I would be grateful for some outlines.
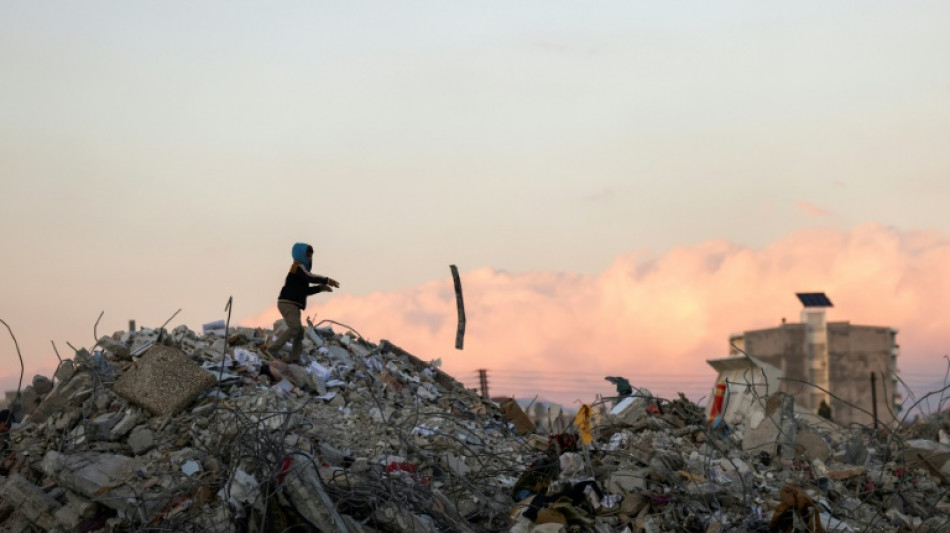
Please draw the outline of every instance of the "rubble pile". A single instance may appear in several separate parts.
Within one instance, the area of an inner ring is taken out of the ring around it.
[[[114,333],[62,363],[52,378],[38,376],[23,390],[0,463],[0,531],[201,531],[488,532],[697,532],[950,531],[950,421],[939,417],[908,428],[842,428],[829,421],[795,411],[792,398],[782,394],[744,399],[742,417],[710,420],[704,410],[684,397],[664,401],[643,388],[625,387],[620,396],[582,406],[570,431],[539,434],[513,399],[499,404],[483,399],[437,368],[385,340],[372,344],[349,328],[308,326],[301,359],[288,363],[279,358],[284,352],[261,348],[272,331],[225,327],[224,322],[206,325],[201,335],[184,327]]]
[[[900,435],[885,427],[845,429],[816,416],[794,412],[789,396],[778,394],[750,402],[757,425],[746,422],[732,426],[707,419],[704,411],[683,397],[673,401],[661,401],[642,388],[626,397],[616,398],[612,407],[603,406],[600,417],[592,416],[589,447],[574,435],[558,440],[556,453],[549,453],[532,464],[516,485],[515,519],[511,532],[584,531],[613,532],[854,532],[883,531],[950,532],[950,447],[945,429],[950,430],[950,419],[919,424]],[[586,422],[575,421],[583,436]]]
[[[222,325],[199,336],[183,325],[173,330],[122,331],[99,340],[93,350],[79,350],[73,360],[64,361],[53,380],[39,376],[22,393],[20,421],[11,432],[6,468],[0,474],[0,528],[4,531],[477,531],[506,529],[512,504],[510,492],[523,462],[524,444],[498,406],[479,397],[433,365],[425,363],[385,340],[375,346],[351,332],[339,335],[332,328],[308,327],[302,359],[290,365],[260,348],[269,331],[233,327],[225,333]]]

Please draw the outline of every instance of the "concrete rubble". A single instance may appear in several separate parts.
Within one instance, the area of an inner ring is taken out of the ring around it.
[[[711,422],[703,409],[682,396],[673,400],[655,398],[646,388],[630,387],[627,394],[585,406],[569,428],[559,433],[540,432],[513,400],[497,403],[485,400],[442,371],[384,340],[375,345],[349,330],[341,334],[328,327],[308,327],[301,360],[288,364],[260,348],[272,331],[226,327],[221,323],[198,334],[181,325],[171,331],[147,329],[104,336],[92,349],[80,349],[49,378],[37,376],[22,397],[0,470],[0,531],[119,531],[255,532],[278,531],[419,532],[633,532],[950,531],[950,417],[935,416],[908,428],[841,428],[831,422],[795,412],[784,394],[746,399],[741,415]]]

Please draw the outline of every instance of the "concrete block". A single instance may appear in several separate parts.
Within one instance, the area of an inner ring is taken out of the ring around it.
[[[225,351],[227,344],[225,338],[220,338],[213,341],[211,345],[208,349],[214,354],[221,354]]]
[[[200,394],[213,386],[216,381],[214,376],[200,367],[178,349],[161,345],[156,345],[149,349],[115,384],[115,393],[131,401],[157,415],[165,415],[177,413],[197,398]]]
[[[86,435],[86,428],[84,424],[79,424],[74,427],[70,432],[69,430],[68,436],[73,445],[76,446],[84,444],[87,440]]]
[[[827,462],[831,452],[829,445],[818,433],[808,429],[802,429],[797,432],[796,439],[796,447],[798,453],[804,455],[811,461],[818,459],[823,462]]]
[[[559,464],[561,475],[561,479],[565,480],[580,474],[584,471],[584,466],[583,457],[579,454],[571,452],[565,452],[559,456]]]
[[[647,408],[651,403],[652,394],[647,388],[634,388],[634,396],[625,397],[616,404],[609,412],[613,422],[618,422],[630,425],[636,425],[649,416]]]
[[[850,435],[850,440],[847,445],[844,456],[842,458],[842,463],[861,466],[866,464],[868,460],[868,444],[862,434]]]
[[[87,371],[73,375],[68,381],[61,381],[54,388],[43,400],[30,416],[30,421],[34,423],[43,423],[50,415],[58,413],[75,399],[81,398],[86,392],[92,390],[92,380]]]
[[[388,423],[391,419],[395,410],[389,406],[385,406],[383,410],[380,410],[377,406],[370,409],[369,413],[373,421],[378,424]]]
[[[98,344],[104,349],[108,351],[117,358],[123,360],[132,360],[131,352],[128,346],[110,336],[104,336],[98,340]]]
[[[347,367],[352,367],[353,363],[347,350],[341,346],[335,345],[331,345],[327,347],[329,355],[332,360]]]
[[[14,473],[10,475],[0,491],[3,500],[13,503],[27,520],[45,530],[54,528],[58,523],[53,515],[58,511],[61,506],[56,500],[19,474]]]
[[[140,506],[146,504],[139,499],[138,492],[128,483],[136,478],[136,473],[142,466],[137,460],[124,456],[105,453],[87,452],[68,455],[48,450],[40,465],[42,471],[55,479],[59,485],[108,507],[129,514],[138,513]],[[160,505],[155,499],[152,503]]]
[[[107,409],[111,404],[115,396],[107,390],[104,391],[100,392],[94,397],[93,403],[98,411],[103,411]]]
[[[140,426],[131,432],[127,440],[127,443],[130,447],[134,455],[141,455],[154,448],[156,444],[154,434],[151,430],[144,426]]]
[[[137,425],[138,425],[140,418],[135,408],[128,410],[116,424],[112,429],[109,436],[109,440],[117,440],[123,437]]]
[[[526,435],[535,431],[534,425],[521,408],[513,398],[506,398],[500,403],[507,419],[514,424],[517,433],[521,435]]]
[[[319,394],[326,394],[326,388],[324,384],[320,379],[308,372],[305,368],[295,364],[288,364],[286,367],[286,372],[285,376],[289,378],[298,387],[306,388]]]
[[[326,342],[320,336],[313,327],[309,327],[305,329],[306,333],[306,337],[310,339],[313,344],[319,348],[325,346]]]
[[[81,497],[70,491],[66,491],[67,503],[61,507],[56,511],[54,516],[59,523],[68,530],[73,531],[78,529],[80,523],[84,520],[88,520],[94,517],[98,508],[98,504]]]
[[[745,430],[741,448],[746,451],[750,450],[760,452],[764,451],[773,456],[777,454],[781,440],[786,440],[790,435],[783,436],[783,406],[786,400],[786,395],[779,393],[768,397],[765,408],[765,416],[758,424]]]
[[[205,335],[210,334],[214,334],[223,336],[227,333],[226,330],[226,324],[225,320],[221,319],[216,321],[210,322],[202,325],[202,333]]]
[[[57,368],[56,372],[54,374],[55,379],[60,382],[68,381],[72,377],[75,372],[75,366],[72,361],[67,359],[62,361]]]
[[[950,472],[950,468],[945,468],[945,465],[950,465],[950,446],[939,443],[935,441],[923,439],[905,440],[904,458],[905,464],[911,468],[925,468],[928,463],[935,468],[942,471],[945,475]]]
[[[327,508],[320,497],[315,497],[321,490],[322,482],[317,476],[316,471],[309,462],[302,458],[295,456],[292,460],[290,474],[286,477],[285,486],[288,498],[300,514],[311,524],[323,531],[334,531],[334,511]]]
[[[47,394],[52,390],[53,386],[52,381],[48,378],[42,375],[35,375],[32,382],[33,387],[37,394],[41,396],[45,396]]]
[[[88,421],[86,425],[85,434],[90,440],[109,440],[111,432],[118,420],[117,416],[112,413],[105,413],[94,418]]]
[[[776,420],[768,418],[760,423],[757,427],[746,431],[742,443],[742,449],[746,451],[763,451],[773,456],[777,453],[777,442],[781,432],[780,428]]]
[[[645,490],[647,487],[646,478],[649,473],[649,469],[634,470],[618,470],[611,473],[606,487],[608,491],[614,494],[627,494],[634,493]]]
[[[143,329],[136,332],[132,337],[132,344],[129,350],[134,357],[144,353],[157,343],[160,331]]]
[[[53,427],[58,431],[71,430],[82,417],[82,413],[80,409],[74,408],[72,409],[67,409],[59,412],[61,413],[56,418]]]

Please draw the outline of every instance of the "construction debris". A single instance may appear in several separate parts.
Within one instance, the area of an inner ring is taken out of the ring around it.
[[[0,531],[202,531],[485,532],[767,532],[950,531],[950,419],[933,419],[904,430],[841,427],[795,412],[784,394],[751,398],[711,421],[707,412],[684,397],[665,401],[617,376],[618,396],[583,406],[570,428],[541,433],[512,398],[499,404],[484,399],[438,369],[384,340],[374,345],[353,332],[309,326],[301,359],[288,365],[259,348],[272,332],[210,323],[200,335],[181,325],[172,331],[141,329],[102,337],[92,351],[80,349],[49,379],[38,375],[20,403],[0,461]]]

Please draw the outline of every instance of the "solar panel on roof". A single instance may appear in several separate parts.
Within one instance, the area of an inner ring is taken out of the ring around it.
[[[796,293],[797,297],[805,307],[832,307],[833,305],[825,293]]]

